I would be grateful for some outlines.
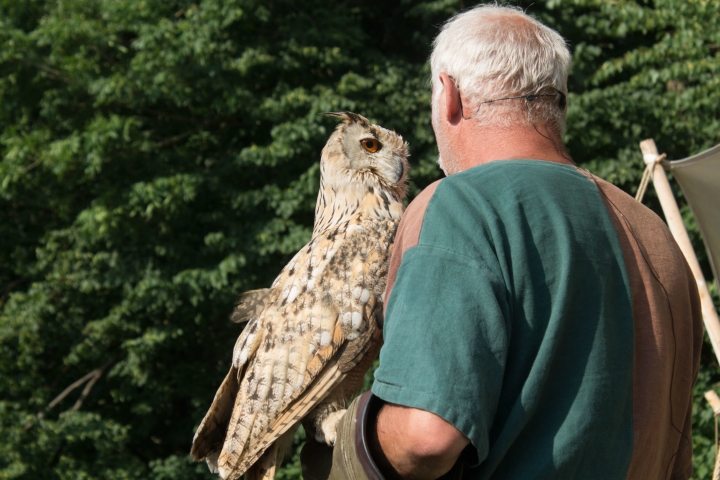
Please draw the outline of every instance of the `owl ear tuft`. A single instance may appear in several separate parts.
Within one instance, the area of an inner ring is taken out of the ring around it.
[[[372,124],[364,117],[358,114],[348,111],[343,111],[341,112],[327,112],[323,113],[324,115],[342,119],[346,124],[357,123],[367,127]]]

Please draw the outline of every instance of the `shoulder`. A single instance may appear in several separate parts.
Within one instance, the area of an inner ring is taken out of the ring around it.
[[[472,176],[463,172],[436,181],[425,188],[408,206],[400,222],[395,240],[395,251],[403,252],[419,243],[421,232],[429,230],[435,230],[446,231],[449,226],[447,222],[451,220],[456,220],[467,215],[473,216],[472,212],[476,207],[464,197],[475,196],[484,189],[478,187]]]
[[[424,189],[408,206],[399,224],[395,240],[395,250],[402,252],[417,244],[420,232],[428,205],[440,183],[447,179],[442,179],[436,181]]]
[[[532,222],[543,224],[548,216],[562,217],[570,210],[587,207],[594,211],[602,210],[602,203],[592,182],[572,166],[540,160],[502,160],[476,166],[444,179],[436,187],[430,198],[424,199],[423,223],[419,241],[456,245],[481,236],[487,240],[500,238],[509,224],[522,224]]]
[[[460,208],[459,214],[468,209],[481,210],[504,210],[525,202],[532,202],[537,198],[554,198],[575,195],[586,197],[596,191],[591,182],[573,166],[549,161],[527,159],[529,160],[500,160],[473,167],[444,179],[432,196],[430,207]]]
[[[429,203],[433,197],[439,185],[443,182],[447,181],[447,177],[434,182],[428,186],[418,195],[414,199],[408,206],[401,221],[401,227],[404,224],[409,224],[413,225],[417,224],[421,224]]]
[[[612,184],[589,173],[587,174],[597,186],[625,253],[630,258],[637,257],[636,262],[647,263],[659,280],[669,288],[674,284],[695,284],[692,275],[688,272],[688,268],[685,258],[664,221],[651,210]]]
[[[425,214],[428,205],[440,183],[447,179],[442,179],[436,181],[424,189],[408,206],[400,222],[395,236],[392,254],[388,270],[388,274],[385,294],[385,298],[387,298],[394,285],[399,267],[402,262],[404,253],[409,249],[417,245],[422,227]]]
[[[649,228],[654,231],[653,235],[661,234],[667,240],[671,240],[670,233],[666,225],[660,217],[647,207],[642,204],[616,186],[588,172],[586,175],[594,181],[609,210],[619,212],[630,224],[637,224],[642,226],[644,231]]]
[[[645,256],[649,257],[659,255],[663,260],[667,260],[667,255],[675,256],[675,261],[685,266],[684,258],[664,221],[654,212],[614,185],[588,172],[586,176],[591,179],[596,186],[616,230],[621,238],[625,235],[633,237],[636,242],[646,250]]]

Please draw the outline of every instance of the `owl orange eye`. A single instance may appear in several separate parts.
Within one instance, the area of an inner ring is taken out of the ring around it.
[[[376,152],[380,149],[381,145],[377,140],[373,139],[363,139],[360,143],[365,150],[371,153],[375,153]]]

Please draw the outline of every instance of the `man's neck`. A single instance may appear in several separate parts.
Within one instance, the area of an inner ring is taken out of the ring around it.
[[[463,122],[465,127],[457,139],[461,146],[457,153],[458,157],[458,166],[463,170],[478,165],[498,160],[526,159],[539,160],[575,165],[565,150],[561,141],[556,135],[543,126],[520,126],[516,125],[512,127],[479,126],[470,122]]]

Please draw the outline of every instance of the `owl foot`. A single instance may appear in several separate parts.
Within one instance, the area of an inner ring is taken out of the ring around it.
[[[337,426],[347,410],[343,409],[331,413],[321,422],[320,429],[316,430],[315,439],[319,442],[324,442],[331,447],[335,444],[337,432]]]

